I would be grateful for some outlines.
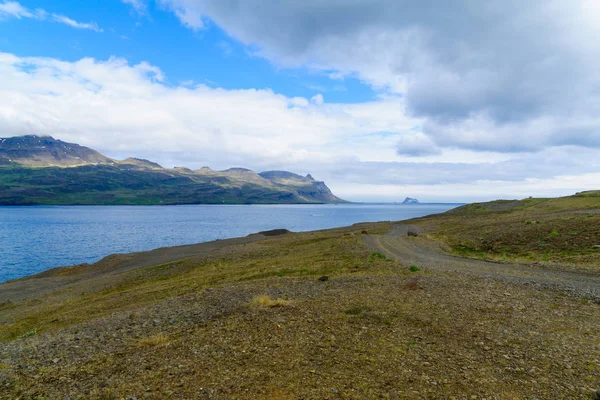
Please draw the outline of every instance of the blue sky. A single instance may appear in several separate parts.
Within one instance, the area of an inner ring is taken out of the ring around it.
[[[215,24],[209,23],[202,31],[194,31],[182,26],[176,16],[153,3],[149,3],[147,13],[141,15],[119,0],[52,1],[46,0],[32,0],[19,3],[30,9],[40,8],[54,13],[61,14],[80,22],[94,21],[104,32],[81,29],[76,30],[66,25],[31,19],[11,19],[0,23],[0,42],[3,51],[22,56],[51,57],[73,62],[84,57],[107,59],[112,56],[123,57],[133,64],[145,61],[160,67],[167,77],[166,84],[173,85],[192,82],[228,89],[269,88],[276,92],[292,97],[296,96],[311,97],[319,93],[326,95],[330,102],[357,102],[372,100],[377,95],[369,86],[352,77],[346,77],[342,80],[329,78],[326,72],[300,68],[280,68],[263,58],[252,54],[256,51],[250,46],[245,46],[230,37]]]
[[[406,195],[425,201],[461,201],[560,195],[596,188],[600,178],[600,59],[600,1],[591,0],[508,0],[494,3],[459,0],[415,2],[411,0],[281,0],[273,3],[260,0],[0,0],[0,136],[31,134],[46,135],[92,147],[115,159],[131,156],[154,160],[165,166],[210,167],[217,169],[245,167],[261,171],[281,168],[324,180],[338,196],[357,201],[401,201]]]

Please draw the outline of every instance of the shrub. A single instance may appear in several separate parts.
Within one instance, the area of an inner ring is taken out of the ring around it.
[[[419,267],[415,265],[411,265],[409,268],[410,271],[412,272],[416,272],[420,271],[420,268]]]
[[[372,263],[377,259],[379,259],[386,260],[387,258],[384,254],[376,252],[375,252],[373,253],[372,253],[369,259],[369,262]]]
[[[33,336],[37,334],[38,333],[38,329],[34,329],[34,330],[28,332],[22,335],[21,338],[25,338]]]

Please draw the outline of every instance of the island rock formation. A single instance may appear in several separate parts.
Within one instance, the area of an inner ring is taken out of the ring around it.
[[[402,204],[419,204],[419,201],[417,199],[409,197],[406,197]]]

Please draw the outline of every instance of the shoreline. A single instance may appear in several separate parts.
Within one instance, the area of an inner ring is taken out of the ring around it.
[[[108,263],[111,269],[120,272],[126,272],[131,269],[149,267],[155,265],[172,262],[191,257],[203,256],[228,246],[244,245],[272,238],[279,235],[270,235],[271,232],[282,230],[286,231],[285,235],[310,234],[315,234],[359,229],[364,226],[383,225],[393,223],[389,221],[382,221],[378,222],[362,222],[346,226],[308,231],[294,232],[279,228],[253,233],[248,235],[224,239],[219,239],[191,244],[160,247],[144,251],[125,253],[113,253],[103,257],[96,262],[53,267],[40,272],[0,283],[0,302],[9,300],[25,298],[30,292],[22,289],[33,285],[27,285],[27,281],[36,281],[49,284],[42,292],[56,289],[58,285],[71,283],[70,279],[60,279],[61,276],[81,275],[88,276],[93,276],[96,270],[103,270]],[[45,282],[53,279],[58,280],[53,284]]]
[[[18,279],[24,276],[17,270],[32,271],[25,276],[41,272],[40,267],[46,266],[50,268],[96,262],[111,254],[147,251],[158,248],[201,243],[218,239],[235,238],[267,229],[282,227],[299,232],[340,227],[371,220],[403,220],[426,214],[443,212],[457,205],[451,204],[418,205],[414,206],[354,204],[338,205],[255,205],[251,207],[240,205],[194,205],[151,207],[141,206],[58,206],[0,207],[7,223],[3,228],[5,237],[11,239],[0,253],[0,257],[13,266],[5,270],[6,278],[2,281]],[[20,226],[29,227],[40,224],[31,234],[31,240],[21,234]],[[24,248],[31,248],[29,257],[20,254]],[[104,241],[96,244],[96,237],[104,237]],[[77,244],[71,244],[71,238],[77,238]],[[90,248],[83,246],[88,241]],[[57,228],[59,236],[54,235]]]
[[[599,386],[600,366],[589,362],[600,358],[596,332],[600,321],[597,303],[581,291],[586,284],[600,288],[600,277],[592,282],[570,273],[542,271],[455,257],[442,251],[439,243],[428,238],[421,220],[412,220],[419,228],[418,236],[407,235],[412,226],[392,222],[362,223],[345,227],[300,233],[265,232],[240,238],[107,257],[95,265],[58,269],[12,283],[10,299],[0,300],[0,377],[11,397],[32,398],[179,398],[236,399],[257,398],[356,399],[382,397],[391,393],[397,398],[431,397],[436,398],[493,398],[496,393],[508,393],[514,398],[589,398]],[[575,296],[567,289],[575,284],[580,290]]]
[[[465,205],[469,203],[443,202],[426,202],[414,204],[406,204],[399,202],[349,202],[331,203],[184,203],[162,204],[18,204],[14,205],[6,204],[0,204],[0,208],[28,208],[37,207],[41,208],[60,207],[176,207],[199,206],[317,206],[362,205],[369,206],[378,205],[401,206],[407,206],[409,207],[418,206],[452,205],[459,206]]]

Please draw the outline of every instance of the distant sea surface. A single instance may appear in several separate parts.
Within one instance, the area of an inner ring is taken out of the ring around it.
[[[457,206],[457,204],[423,204],[411,205],[389,204],[348,204],[344,205],[200,205],[178,206],[54,206],[32,207],[0,207],[0,282],[14,279],[41,272],[54,267],[96,262],[109,254],[143,251],[162,247],[196,243],[242,236],[270,229],[283,228],[293,231],[307,231],[351,225],[358,222],[397,221],[444,212]]]

